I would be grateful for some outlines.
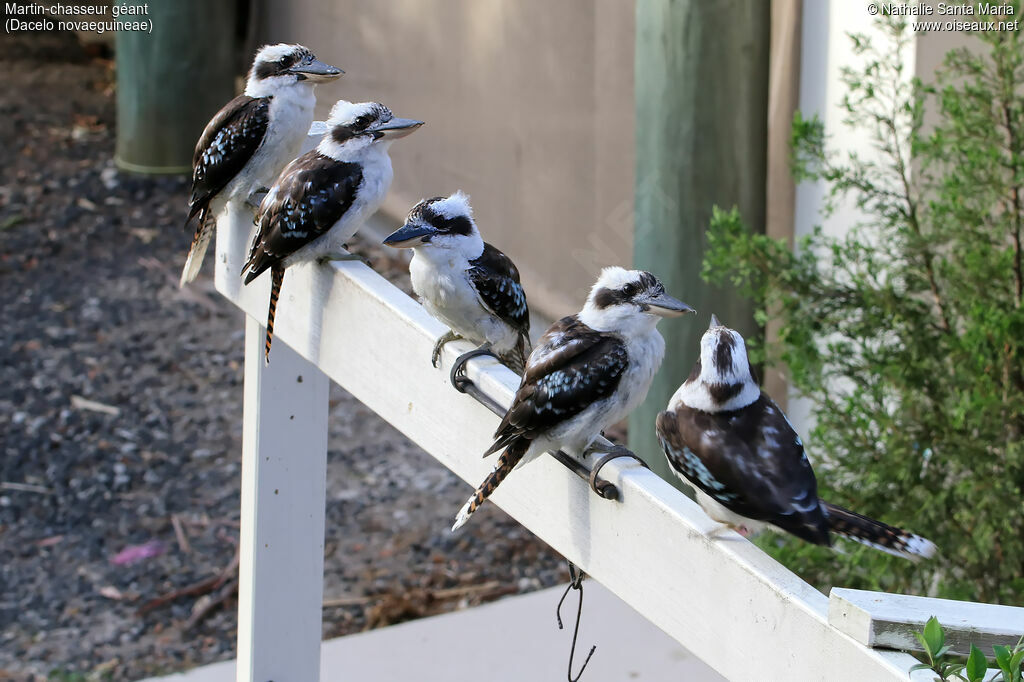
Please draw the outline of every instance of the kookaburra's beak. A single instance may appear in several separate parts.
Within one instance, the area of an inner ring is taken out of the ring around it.
[[[344,74],[344,71],[338,68],[327,64],[319,60],[315,60],[309,64],[298,64],[288,69],[289,72],[297,74],[300,80],[309,80],[316,83],[321,82],[325,82],[334,80]]]
[[[429,225],[413,224],[407,223],[383,240],[383,244],[396,248],[410,248],[429,240],[423,238],[436,234],[437,230]]]
[[[692,307],[664,293],[655,296],[648,299],[643,303],[648,307],[650,313],[663,317],[675,317],[690,313],[696,312]]]
[[[710,323],[708,328],[711,329],[717,327],[724,326],[720,322],[715,314],[712,314]]]
[[[379,139],[383,137],[392,140],[407,136],[425,123],[418,120],[399,118],[396,117],[386,122],[372,126],[366,131],[373,133],[375,139]]]

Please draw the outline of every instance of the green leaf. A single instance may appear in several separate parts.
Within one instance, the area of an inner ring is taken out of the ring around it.
[[[1010,663],[1010,669],[1014,671],[1018,671],[1024,663],[1024,650],[1018,650],[1012,657]]]
[[[921,645],[925,655],[929,661],[934,662],[934,657],[924,636],[923,633],[915,632],[914,634],[917,639]],[[931,664],[925,667],[931,667]]]
[[[933,657],[937,657],[939,651],[943,646],[945,637],[944,632],[939,622],[936,617],[932,616],[926,623],[923,633],[924,641],[926,647],[928,651]]]
[[[994,645],[993,649],[998,666],[1005,672],[1010,671],[1011,669],[1010,665],[1012,657],[1011,651],[1008,647],[1001,645]]]
[[[979,682],[983,679],[987,671],[988,665],[986,657],[980,649],[971,643],[971,650],[965,668],[969,682]]]

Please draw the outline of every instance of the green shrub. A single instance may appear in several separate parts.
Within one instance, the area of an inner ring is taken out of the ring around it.
[[[998,672],[990,676],[988,672],[989,661],[983,651],[972,643],[969,656],[959,659],[949,653],[951,647],[945,644],[945,632],[937,619],[933,616],[927,622],[922,632],[915,634],[924,651],[919,657],[923,662],[915,666],[912,670],[924,669],[934,671],[937,675],[936,682],[1021,682],[1024,674],[1024,637],[1021,637],[1012,649],[1003,645],[994,645],[993,650],[994,659],[992,663]]]
[[[891,42],[883,47],[853,35],[854,48],[867,62],[863,70],[845,72],[847,125],[869,132],[877,155],[832,152],[820,121],[796,116],[793,128],[793,159],[796,178],[823,182],[827,190],[826,215],[842,202],[854,202],[864,217],[847,235],[836,238],[817,230],[791,250],[786,243],[748,232],[736,210],[715,210],[708,233],[710,249],[704,264],[704,278],[717,283],[731,281],[758,303],[760,323],[771,317],[782,324],[776,344],[754,347],[754,360],[784,367],[791,385],[814,401],[815,428],[806,440],[824,498],[930,537],[941,549],[939,559],[916,565],[844,542],[842,555],[775,535],[761,545],[814,583],[937,595],[970,600],[1021,603],[1024,599],[1024,314],[1021,238],[1024,207],[1024,50],[1018,32],[982,32],[983,51],[956,50],[947,54],[933,86],[907,78],[897,54],[910,40],[905,22],[893,19],[886,23]],[[937,121],[925,126],[926,107]]]

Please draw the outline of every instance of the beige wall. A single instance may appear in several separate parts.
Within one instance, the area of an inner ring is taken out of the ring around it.
[[[262,0],[259,35],[265,42],[303,42],[322,58],[346,70],[344,78],[319,91],[320,118],[336,98],[382,101],[398,115],[423,119],[428,125],[391,149],[396,176],[385,211],[403,215],[417,199],[462,189],[469,192],[483,237],[508,253],[519,264],[533,308],[548,316],[561,316],[578,308],[601,265],[632,263],[634,111],[633,94],[634,3],[620,0],[518,0],[440,0],[427,3],[416,0]]]

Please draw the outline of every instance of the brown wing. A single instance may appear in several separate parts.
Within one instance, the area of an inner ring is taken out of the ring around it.
[[[628,357],[624,342],[618,336],[595,331],[572,316],[561,319],[548,329],[528,359],[523,379],[512,404],[495,433],[496,442],[486,454],[495,452],[522,435],[531,439],[537,434],[580,413],[590,405],[611,395],[617,387],[622,375],[628,366]]]
[[[282,172],[261,205],[256,221],[259,227],[243,271],[247,269],[245,283],[249,282],[267,269],[276,265],[303,246],[329,231],[344,215],[353,203],[362,180],[362,165],[354,163],[339,162],[314,150],[292,161]]]
[[[692,484],[730,510],[747,518],[768,522],[813,543],[829,545],[826,520],[818,496],[815,476],[804,452],[803,444],[780,409],[763,392],[756,402],[740,410],[711,414],[681,405],[674,410],[660,413],[656,421],[656,430],[671,466]]]
[[[256,98],[240,95],[223,107],[206,126],[195,148],[193,159],[193,174],[189,216],[186,225],[199,213],[207,208],[212,198],[225,187],[244,167],[261,145],[269,124],[270,97]]]
[[[468,274],[484,306],[497,317],[527,337],[529,333],[529,311],[525,294],[520,283],[519,273],[513,262],[503,252],[486,243],[480,257],[471,261]]]

